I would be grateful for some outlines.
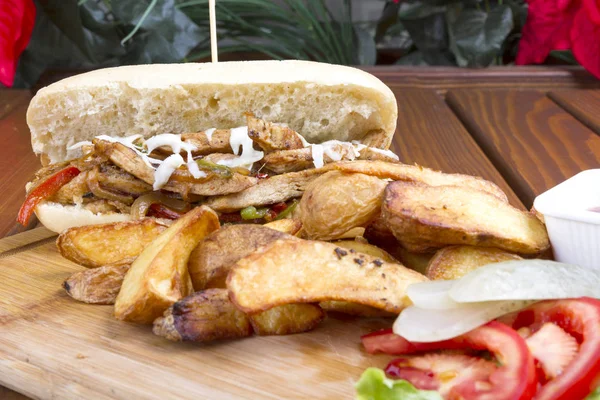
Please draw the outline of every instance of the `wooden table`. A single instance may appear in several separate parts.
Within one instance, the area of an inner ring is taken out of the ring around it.
[[[500,185],[507,193],[512,204],[529,209],[536,195],[583,170],[600,167],[600,82],[579,68],[565,67],[494,68],[483,70],[472,70],[448,68],[422,68],[374,67],[368,69],[392,88],[398,100],[399,116],[393,149],[405,163],[415,163],[449,172],[458,172],[482,176]],[[17,225],[15,217],[24,195],[24,186],[40,165],[31,150],[25,115],[31,92],[3,89],[0,93],[0,136],[3,140],[0,152],[0,237],[16,234],[37,226],[35,220],[27,228]],[[22,395],[0,386],[0,399],[25,399]]]

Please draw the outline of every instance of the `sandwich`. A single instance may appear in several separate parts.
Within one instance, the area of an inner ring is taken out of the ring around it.
[[[219,213],[222,222],[250,221],[263,222],[288,215],[308,184],[338,163],[364,159],[397,162],[398,158],[388,150],[396,127],[397,105],[392,91],[373,75],[355,68],[305,61],[248,61],[211,64],[177,64],[128,66],[98,70],[68,78],[41,89],[31,101],[27,114],[33,150],[40,158],[42,167],[27,186],[27,196],[17,219],[26,226],[33,214],[49,229],[58,233],[70,227],[151,217],[175,219],[196,206],[207,205]]]

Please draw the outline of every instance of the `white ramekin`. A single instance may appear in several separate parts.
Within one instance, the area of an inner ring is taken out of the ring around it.
[[[578,174],[538,196],[534,202],[534,207],[539,213],[543,214],[556,261],[584,266],[600,270],[600,212],[589,211],[593,208],[600,208],[600,169],[585,170]]]

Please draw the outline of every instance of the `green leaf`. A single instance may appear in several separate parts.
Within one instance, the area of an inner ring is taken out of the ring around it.
[[[600,400],[600,388],[596,388],[592,393],[585,398],[585,400]]]
[[[377,51],[375,41],[372,35],[367,31],[359,27],[355,27],[354,31],[356,36],[357,44],[356,48],[358,59],[358,64],[363,65],[375,65],[377,57]]]
[[[562,51],[555,50],[550,52],[550,56],[558,59],[569,64],[575,65],[579,65],[577,61],[570,50],[566,50]]]
[[[416,66],[456,66],[453,56],[449,51],[429,51],[425,52],[421,51],[415,51],[401,57],[395,64],[397,65]]]
[[[505,40],[513,28],[513,17],[511,9],[508,5],[498,5],[492,9],[489,13],[475,9],[463,9],[453,25],[451,27],[453,40],[453,44],[451,47],[459,65],[471,67],[482,67],[489,66],[500,53]]]
[[[418,20],[437,14],[442,13],[446,10],[446,5],[441,2],[438,4],[434,2],[430,3],[422,1],[416,1],[414,2],[402,2],[401,6],[399,10],[398,18],[403,21],[408,20]]]
[[[111,2],[113,14],[123,23],[131,26],[129,33],[125,38],[134,38],[140,34],[139,43],[130,44],[139,55],[139,62],[174,62],[182,60],[207,35],[182,11],[175,7],[175,0],[119,0]],[[131,35],[132,31],[136,35]],[[133,56],[128,58],[137,58]]]
[[[392,380],[387,378],[383,370],[376,368],[369,368],[363,372],[359,380],[355,385],[357,393],[356,400],[442,400],[441,395],[435,391],[431,391],[417,390],[410,382],[403,380]]]
[[[409,33],[414,45],[424,54],[433,54],[437,52],[447,52],[449,45],[449,40],[446,21],[443,13],[439,13],[418,19],[401,20],[403,24]]]
[[[398,19],[398,12],[400,8],[400,4],[393,2],[386,2],[383,9],[382,13],[378,21],[376,29],[375,40],[378,44],[382,40],[389,28],[393,26],[397,23]]]

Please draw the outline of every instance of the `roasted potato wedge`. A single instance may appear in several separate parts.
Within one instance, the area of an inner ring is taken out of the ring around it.
[[[274,335],[284,335],[305,332],[314,329],[325,317],[325,313],[318,305],[305,303],[298,304],[288,304],[275,307],[249,316],[250,322],[256,334],[261,336]]]
[[[362,174],[347,174],[336,171],[330,171],[319,177],[308,185],[299,205],[301,212],[301,219],[305,236],[310,239],[329,240],[337,239],[343,234],[353,228],[365,226],[379,214],[384,192],[387,182],[375,177]]]
[[[521,254],[538,254],[549,247],[549,239],[544,225],[531,213],[518,210],[494,196],[480,190],[456,186],[431,186],[413,182],[396,181],[389,184],[385,192],[385,198],[382,209],[383,216],[394,235],[409,251],[421,251],[410,246],[421,242],[445,245],[472,245],[494,247]]]
[[[90,269],[75,273],[63,282],[63,287],[69,296],[76,300],[91,304],[114,304],[116,298],[121,288],[122,283],[126,273],[130,267],[128,264],[122,265],[111,265]]]
[[[221,339],[248,337],[252,335],[252,328],[248,316],[234,306],[229,299],[226,289],[209,289],[194,293],[176,302],[164,312],[163,317],[158,318],[154,321],[153,330],[154,334],[173,341],[185,341],[206,342]]]
[[[458,174],[448,174],[419,166],[379,161],[354,161],[350,162],[340,162],[332,165],[333,168],[349,173],[360,173],[381,178],[399,181],[419,182],[432,186],[458,186],[480,190],[487,192],[495,196],[504,202],[509,203],[506,194],[495,184],[482,178],[468,175]]]
[[[431,280],[451,280],[458,279],[470,272],[485,265],[492,263],[522,259],[518,255],[495,248],[485,247],[463,246],[451,246],[438,250],[429,263],[426,274]]]
[[[319,304],[321,308],[329,312],[336,312],[363,317],[386,317],[396,315],[378,309],[360,304],[351,303],[340,301],[326,301]],[[399,263],[396,259],[384,250],[376,246],[355,240],[339,240],[332,243],[349,250],[351,254],[360,253],[375,257],[387,262],[394,263]]]
[[[398,315],[395,313],[391,313],[375,308],[359,304],[341,301],[325,301],[318,304],[322,309],[328,312],[335,312],[360,317],[372,318],[377,317],[394,317]]]
[[[146,218],[141,220],[75,227],[66,230],[59,235],[56,242],[58,249],[62,256],[80,265],[93,268],[111,264],[131,264],[143,249],[167,229],[167,225],[153,218]]]
[[[116,299],[114,314],[117,319],[133,322],[144,323],[151,323],[165,311],[173,303],[188,295],[193,291],[190,277],[187,266],[191,252],[197,245],[200,240],[219,228],[219,220],[217,214],[208,207],[202,206],[192,210],[179,219],[144,249],[131,266],[125,277],[120,291]]]
[[[291,235],[295,235],[299,232],[302,227],[302,222],[298,219],[293,219],[286,218],[277,220],[264,224],[263,226],[271,229]]]
[[[311,304],[293,304],[280,306],[249,316],[238,310],[230,300],[226,289],[215,289],[197,292],[177,302],[165,311],[164,316],[155,320],[153,330],[155,334],[174,341],[188,341],[205,342],[220,339],[248,337],[254,332],[259,335],[283,335],[303,332],[313,329],[324,318],[325,314],[318,306]]]
[[[419,253],[411,252],[398,245],[396,253],[398,256],[401,263],[409,268],[426,275],[427,268],[434,254],[435,253]]]
[[[344,301],[366,305],[397,314],[410,303],[405,293],[406,287],[410,284],[427,280],[425,276],[408,269],[400,264],[389,263],[377,258],[358,253],[353,253],[331,243],[301,240],[296,240],[278,240],[267,246],[260,248],[238,262],[228,275],[227,284],[232,301],[245,312],[252,313],[267,310],[278,305],[300,303],[312,303],[333,300]]]
[[[189,259],[188,268],[195,291],[211,288],[226,288],[225,280],[230,270],[237,261],[248,255],[260,247],[279,239],[296,239],[295,237],[276,230],[259,225],[247,224],[225,226],[211,234],[194,249]]]
[[[392,263],[398,263],[399,261],[390,254],[384,250],[374,245],[354,240],[340,240],[331,243],[344,248],[352,251],[350,252],[356,252],[365,254],[374,257],[382,259],[384,261]]]

